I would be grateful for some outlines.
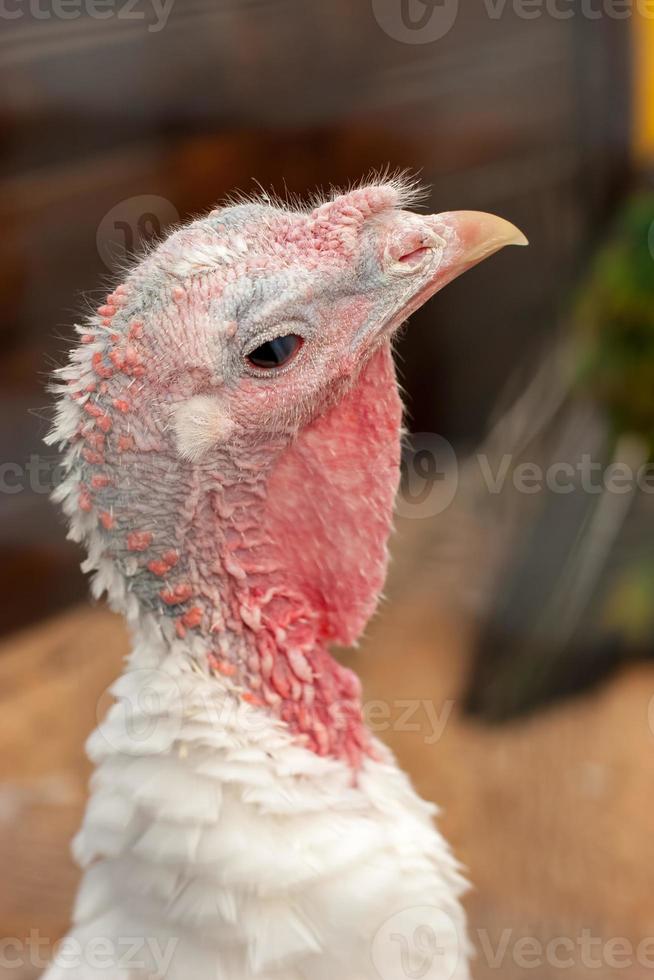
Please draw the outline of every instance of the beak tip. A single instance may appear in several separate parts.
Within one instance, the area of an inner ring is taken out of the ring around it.
[[[507,219],[485,212],[467,211],[449,212],[446,217],[453,226],[466,258],[471,264],[480,261],[509,245],[525,246],[529,244],[528,239],[520,229]]]
[[[497,242],[502,246],[514,245],[522,247],[527,246],[529,242],[526,236],[518,227],[508,220],[491,215],[486,220],[486,225],[492,229]]]

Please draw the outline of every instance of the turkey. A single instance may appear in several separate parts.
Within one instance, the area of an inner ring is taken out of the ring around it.
[[[50,440],[63,448],[66,476],[56,491],[75,541],[85,544],[94,592],[127,618],[133,645],[124,674],[111,690],[116,701],[87,744],[95,769],[85,818],[73,854],[84,870],[69,935],[46,980],[137,980],[400,980],[408,976],[466,980],[469,949],[460,897],[466,882],[432,820],[435,807],[419,799],[387,749],[365,729],[359,680],[332,657],[331,644],[355,644],[378,601],[387,566],[387,544],[399,474],[402,409],[392,360],[392,335],[408,316],[448,282],[506,244],[527,244],[523,235],[504,219],[476,212],[414,213],[415,189],[408,180],[381,178],[303,206],[268,198],[234,200],[176,231],[139,261],[78,332],[80,341],[56,379],[57,412]]]

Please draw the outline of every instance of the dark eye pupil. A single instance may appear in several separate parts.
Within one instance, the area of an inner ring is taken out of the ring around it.
[[[301,338],[293,333],[266,342],[252,351],[247,356],[248,361],[255,366],[262,368],[274,368],[283,365],[296,353],[301,343]]]

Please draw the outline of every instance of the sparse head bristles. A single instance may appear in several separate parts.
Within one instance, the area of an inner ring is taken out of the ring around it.
[[[303,199],[287,192],[284,196],[262,189],[256,194],[232,193],[209,213],[175,229],[165,238],[153,244],[125,264],[123,280],[141,289],[153,274],[163,273],[181,281],[199,272],[230,266],[234,276],[239,268],[242,273],[253,255],[259,261],[257,243],[264,244],[263,253],[272,252],[273,242],[306,251],[347,253],[355,248],[360,230],[368,219],[393,209],[416,207],[425,196],[426,191],[417,178],[406,171],[386,170],[373,173],[346,188],[333,187],[327,192],[319,190]],[[284,257],[277,252],[275,261],[280,262]]]
[[[237,191],[229,194],[221,205],[217,205],[216,211],[242,205],[255,204],[297,213],[310,214],[322,206],[334,202],[341,197],[348,197],[356,192],[384,189],[392,202],[385,207],[411,208],[420,204],[426,196],[427,190],[410,171],[400,169],[392,170],[387,167],[376,171],[371,171],[364,177],[344,187],[330,186],[329,190],[317,189],[304,197],[288,190],[281,194],[271,189],[267,191],[259,184],[259,191],[252,193]]]
[[[387,185],[374,185],[359,188],[325,203],[316,208],[310,217],[311,226],[315,229],[322,224],[345,225],[351,225],[358,226],[375,214],[398,207],[398,195],[394,187]]]
[[[320,205],[335,202],[339,199],[348,199],[362,194],[369,197],[369,201],[374,207],[374,211],[391,208],[410,208],[420,204],[428,192],[420,183],[417,177],[405,170],[391,171],[387,168],[378,172],[372,172],[365,177],[345,188],[331,188],[329,195],[319,194],[312,200],[313,210],[317,209]]]
[[[347,248],[353,247],[365,222],[376,215],[392,210],[410,206],[419,200],[422,192],[417,183],[401,173],[394,176],[381,176],[365,182],[344,192],[335,192],[331,197],[314,208],[309,217],[309,227],[313,237],[326,239],[332,243],[339,242]]]

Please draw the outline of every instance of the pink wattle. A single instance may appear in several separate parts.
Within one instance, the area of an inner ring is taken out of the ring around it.
[[[375,609],[385,579],[387,563],[387,542],[392,524],[393,505],[399,479],[401,407],[390,346],[386,343],[368,362],[357,381],[344,398],[304,430],[277,463],[268,482],[265,515],[266,526],[272,528],[283,552],[287,579],[295,590],[304,594],[321,619],[321,634],[325,639],[346,645],[355,642]]]
[[[327,643],[351,644],[356,641],[375,609],[385,577],[388,557],[387,546],[399,476],[401,407],[390,346],[386,344],[374,354],[347,395],[306,428],[276,461],[267,483],[261,523],[273,536],[272,548],[265,548],[265,558],[277,569],[268,584],[249,575],[238,597],[239,609],[248,609],[248,618],[260,619],[263,626],[251,635],[257,654],[247,659],[251,669],[241,682],[251,686],[255,703],[277,702],[278,714],[313,751],[342,758],[356,767],[363,753],[371,753],[370,740],[363,721],[358,677],[331,657]],[[247,556],[241,552],[238,559],[247,567]],[[275,587],[273,599],[267,585]]]

